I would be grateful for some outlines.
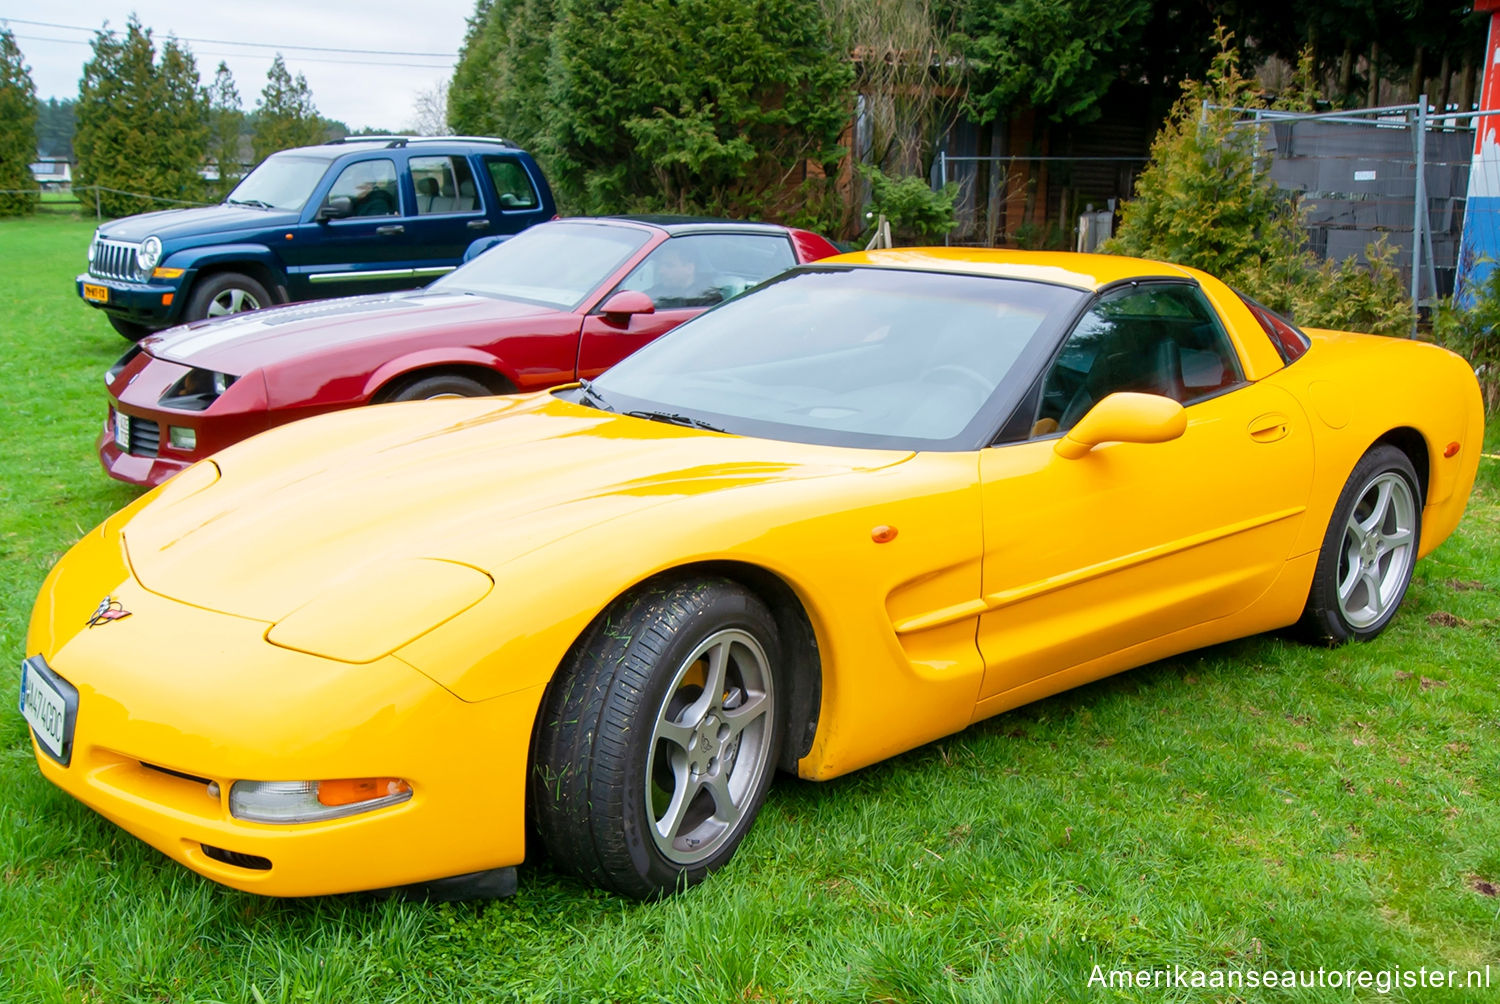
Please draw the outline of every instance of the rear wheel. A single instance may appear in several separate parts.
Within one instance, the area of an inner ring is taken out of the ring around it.
[[[540,839],[559,866],[622,894],[640,898],[659,896],[696,883],[729,861],[757,814],[769,786],[784,725],[776,674],[782,655],[774,620],[764,604],[741,586],[720,578],[695,578],[647,588],[623,598],[600,616],[574,647],[544,701],[535,741],[531,794]]]
[[[1387,626],[1403,599],[1413,573],[1420,537],[1421,499],[1416,472],[1405,454],[1391,445],[1378,444],[1359,461],[1341,493],[1323,543],[1302,622],[1303,631],[1317,641],[1334,644],[1374,638]]]
[[[221,272],[203,279],[194,285],[184,316],[183,321],[194,321],[258,309],[274,302],[264,286],[250,276],[233,272]]]

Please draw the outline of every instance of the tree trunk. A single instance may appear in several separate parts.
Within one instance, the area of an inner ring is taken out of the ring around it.
[[[1459,89],[1456,103],[1459,111],[1467,111],[1471,110],[1473,103],[1476,76],[1474,52],[1473,46],[1465,48],[1462,59],[1459,75]],[[1471,118],[1467,120],[1456,120],[1455,124],[1467,128],[1474,127],[1475,120]]]
[[[1370,108],[1377,107],[1379,94],[1379,44],[1375,41],[1371,41],[1368,57],[1369,62],[1366,101],[1365,107]]]
[[[1444,50],[1440,64],[1437,92],[1437,106],[1440,114],[1445,114],[1449,111],[1448,106],[1451,95],[1452,72],[1450,52]],[[1453,120],[1443,120],[1443,126],[1452,128]]]
[[[1353,84],[1354,53],[1352,40],[1346,38],[1344,48],[1340,59],[1338,75],[1339,104],[1347,106],[1351,95]]]
[[[1425,86],[1424,67],[1424,47],[1418,44],[1415,48],[1413,63],[1409,79],[1409,103],[1417,104],[1422,94]]]
[[[975,222],[980,241],[987,247],[993,245],[993,229],[990,222],[991,161],[980,158],[976,167],[975,194]],[[978,125],[977,154],[981,158],[989,158],[992,154],[994,130],[993,120],[987,120]]]

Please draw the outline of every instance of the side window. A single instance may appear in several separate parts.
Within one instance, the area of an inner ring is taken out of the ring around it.
[[[473,212],[480,208],[477,191],[467,158],[459,156],[411,157],[409,162],[416,198],[416,213],[422,215]]]
[[[512,158],[486,157],[484,163],[492,181],[502,209],[535,209],[539,204],[538,196],[529,176],[522,165]]]
[[[789,241],[781,236],[745,234],[700,234],[674,237],[661,244],[628,275],[618,288],[644,291],[661,308],[710,306],[735,295],[795,265],[795,258]]]
[[[1128,287],[1105,295],[1077,324],[1043,382],[1041,400],[1031,434],[1037,436],[1067,431],[1099,401],[1113,392],[1130,391],[1163,395],[1187,404],[1242,381],[1240,365],[1218,316],[1195,286],[1162,283]]]
[[[396,167],[393,161],[386,159],[353,162],[341,172],[331,188],[325,201],[338,197],[351,198],[354,216],[378,216],[397,215],[399,208],[399,198]]]

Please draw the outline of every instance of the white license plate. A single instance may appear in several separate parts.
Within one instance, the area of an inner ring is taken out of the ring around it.
[[[76,716],[77,691],[54,674],[38,665],[40,658],[34,657],[23,661],[19,705],[21,713],[32,728],[40,744],[57,759],[66,765],[70,758],[72,734]]]
[[[129,452],[130,424],[130,416],[116,410],[114,428],[114,442],[122,452]]]

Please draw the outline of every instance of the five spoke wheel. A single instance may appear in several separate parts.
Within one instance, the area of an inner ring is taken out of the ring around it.
[[[766,655],[754,637],[743,631],[730,629],[713,633],[698,646],[678,670],[657,715],[645,780],[653,840],[664,856],[687,866],[712,854],[725,836],[734,832],[770,761],[769,724],[774,695]]]
[[[1418,476],[1406,454],[1389,443],[1380,443],[1370,449],[1357,463],[1337,501],[1320,552],[1301,625],[1310,638],[1332,644],[1374,638],[1389,623],[1403,599],[1414,569],[1421,533],[1421,499]]]
[[[1345,619],[1355,628],[1367,628],[1385,616],[1404,591],[1415,555],[1416,536],[1415,529],[1416,505],[1411,487],[1402,475],[1385,471],[1365,486],[1347,520],[1339,571],[1338,602]]]
[[[579,640],[550,685],[539,716],[534,748],[531,794],[538,834],[556,866],[627,895],[647,899],[696,883],[729,861],[757,815],[780,757],[790,682],[778,675],[782,654],[776,620],[759,596],[731,580],[708,576],[654,582],[625,595],[600,614]]]

